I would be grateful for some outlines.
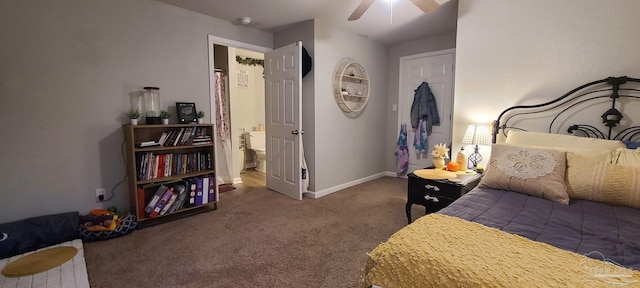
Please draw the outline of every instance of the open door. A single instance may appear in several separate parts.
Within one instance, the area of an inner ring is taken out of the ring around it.
[[[265,109],[267,162],[266,177],[267,188],[301,201],[303,192],[302,183],[301,163],[302,151],[301,142],[302,132],[301,98],[302,90],[301,84],[302,74],[302,41],[283,47],[265,53]]]

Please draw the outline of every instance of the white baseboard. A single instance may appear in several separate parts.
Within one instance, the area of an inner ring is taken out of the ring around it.
[[[383,172],[352,181],[347,183],[342,184],[326,189],[319,191],[313,191],[305,192],[303,196],[316,199],[353,186],[366,182],[379,178],[387,176],[397,177],[397,173],[386,171],[388,172]]]
[[[243,183],[241,178],[239,176],[238,178],[234,178],[233,180],[233,184],[241,184]]]

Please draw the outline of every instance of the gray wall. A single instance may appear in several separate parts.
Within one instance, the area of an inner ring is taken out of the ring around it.
[[[129,93],[140,90],[144,86],[159,86],[163,109],[172,109],[176,101],[194,101],[198,109],[207,112],[206,122],[210,120],[207,34],[272,48],[273,35],[250,28],[235,26],[227,22],[150,0],[113,0],[109,1],[89,0],[2,0],[0,4],[0,106],[0,122],[4,124],[0,157],[0,223],[35,216],[70,211],[85,213],[99,205],[95,200],[95,189],[102,186],[110,190],[124,177],[125,167],[122,158],[122,124],[127,123],[123,113],[129,108]],[[129,205],[127,183],[117,186],[115,198],[105,205],[127,210]]]
[[[454,144],[461,142],[466,126],[471,123],[489,123],[503,110],[515,104],[538,104],[555,98],[585,83],[611,76],[640,77],[640,58],[638,51],[640,40],[638,36],[640,1],[632,0],[606,1],[562,0],[519,1],[503,0],[484,1],[474,0],[460,0],[457,35],[455,92],[453,133],[454,151],[458,151]],[[489,146],[480,150],[488,152]]]
[[[398,112],[392,110],[393,104],[398,104],[399,90],[399,71],[400,57],[430,52],[454,48],[456,47],[456,33],[452,32],[446,34],[405,42],[393,45],[389,47],[388,60],[388,82],[387,91],[388,95],[385,112],[388,120],[386,123],[387,134],[385,155],[387,171],[396,171],[396,158],[394,154],[396,146],[399,130],[398,121]]]
[[[385,171],[385,151],[387,119],[385,112],[387,100],[387,78],[388,74],[387,51],[386,46],[359,35],[344,31],[331,25],[328,21],[316,19],[314,48],[315,110],[315,192],[322,194],[324,190],[331,190],[337,186],[364,178]],[[338,62],[345,57],[350,57],[362,64],[368,72],[370,80],[370,94],[368,104],[358,118],[348,118],[337,105],[333,95],[333,77]]]

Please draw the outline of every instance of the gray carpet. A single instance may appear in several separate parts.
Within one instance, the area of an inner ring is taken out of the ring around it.
[[[238,189],[221,194],[218,210],[143,229],[126,236],[101,242],[85,243],[85,255],[90,284],[92,288],[107,287],[355,287],[365,265],[366,254],[406,224],[405,206],[407,179],[384,177],[316,199],[305,198],[300,202],[269,190],[236,185]],[[423,208],[413,207],[414,219],[423,213]]]

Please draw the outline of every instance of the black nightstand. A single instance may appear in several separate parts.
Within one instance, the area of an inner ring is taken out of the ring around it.
[[[432,213],[437,211],[447,206],[479,184],[483,174],[468,174],[458,175],[462,182],[454,182],[447,180],[433,180],[421,178],[412,173],[408,175],[408,186],[407,195],[406,212],[408,223],[412,223],[411,212],[411,206],[414,204],[425,206],[425,214]]]

